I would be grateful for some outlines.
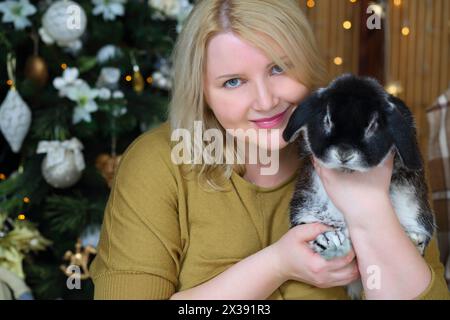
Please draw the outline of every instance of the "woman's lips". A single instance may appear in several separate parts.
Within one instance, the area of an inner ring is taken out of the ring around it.
[[[260,120],[250,120],[253,122],[259,127],[262,128],[267,128],[265,129],[273,128],[277,126],[281,123],[283,122],[285,114],[286,114],[289,109],[288,107],[285,111],[279,114],[274,116],[274,117],[262,119]]]

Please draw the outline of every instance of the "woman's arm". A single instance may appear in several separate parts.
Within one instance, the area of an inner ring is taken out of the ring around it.
[[[377,202],[376,212],[368,212],[369,216],[377,218],[364,220],[358,219],[353,216],[347,217],[347,223],[354,248],[358,260],[358,264],[365,293],[366,299],[415,299],[429,286],[431,279],[431,270],[402,228],[388,198],[379,198]]]
[[[414,246],[402,228],[391,204],[389,194],[389,189],[394,157],[390,155],[384,164],[365,173],[354,172],[350,174],[328,169],[319,165],[314,160],[314,165],[328,194],[338,209],[344,213],[358,262],[360,272],[365,290],[366,299],[412,299],[418,297],[431,283],[431,273],[430,268]],[[379,275],[379,279],[375,278]]]
[[[193,299],[204,299],[219,300],[217,299],[258,300],[265,299],[271,295],[285,280],[275,272],[276,268],[271,246],[269,246],[240,261],[222,273],[205,283],[190,289],[176,293],[169,298],[172,299],[184,299],[188,300]]]

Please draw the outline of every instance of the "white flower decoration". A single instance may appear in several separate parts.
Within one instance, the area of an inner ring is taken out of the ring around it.
[[[109,100],[111,97],[111,91],[107,88],[100,88],[98,92],[99,93],[98,95],[99,99],[104,100]]]
[[[115,20],[116,16],[123,16],[125,11],[124,8],[123,4],[126,3],[126,0],[92,0],[92,2],[95,6],[95,7],[92,12],[94,15],[98,15],[103,14],[103,19],[106,20]]]
[[[99,50],[97,54],[97,61],[101,64],[103,64],[108,61],[122,56],[123,54],[121,50],[117,46],[111,45],[106,45]]]
[[[120,99],[124,98],[124,96],[123,92],[119,90],[115,90],[112,95],[114,99]]]
[[[29,0],[24,0],[14,1],[8,0],[0,4],[0,10],[3,14],[2,22],[7,23],[13,23],[16,30],[21,30],[27,27],[27,26],[31,26],[31,21],[26,17],[34,14],[38,11],[35,6],[29,3]]]
[[[86,83],[82,80],[78,78],[79,72],[77,68],[68,68],[64,70],[62,77],[58,77],[53,80],[53,84],[55,88],[59,90],[59,97],[63,97],[67,96],[67,93],[70,88],[74,86],[78,86]]]
[[[78,123],[82,121],[91,122],[91,114],[99,109],[94,99],[98,97],[99,93],[97,89],[91,89],[85,82],[80,85],[70,87],[67,93],[67,97],[71,100],[76,102],[77,106],[75,107],[72,120],[73,124]]]

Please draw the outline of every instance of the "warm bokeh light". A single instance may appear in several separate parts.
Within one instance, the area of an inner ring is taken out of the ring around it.
[[[24,203],[29,203],[30,201],[31,200],[27,197],[24,197],[23,200]]]
[[[407,27],[403,27],[401,31],[402,33],[402,35],[407,36],[410,34],[410,29]]]
[[[66,63],[62,63],[61,66],[61,67],[64,71],[67,67],[67,64]]]
[[[394,0],[393,2],[394,6],[398,6],[396,7],[401,6],[402,2],[401,0]]]
[[[313,0],[308,0],[307,3],[307,7],[309,8],[313,8],[315,5],[315,1]]]
[[[397,97],[402,91],[402,87],[399,82],[390,82],[392,83],[388,83],[385,88],[388,93],[393,95]]]
[[[24,214],[19,214],[18,217],[19,220],[25,220],[25,218],[26,218]]]
[[[127,75],[125,78],[125,80],[129,82],[130,81],[132,80],[132,76],[131,75]]]
[[[153,80],[151,76],[150,76],[146,78],[146,80],[148,84],[152,84],[153,82]]]
[[[334,59],[334,63],[337,65],[342,65],[343,61],[341,57],[335,57]]]
[[[351,29],[352,25],[350,21],[346,20],[348,21],[344,21],[343,24],[343,28],[348,30]]]

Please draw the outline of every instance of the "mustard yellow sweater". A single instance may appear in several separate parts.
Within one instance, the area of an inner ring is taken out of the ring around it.
[[[168,122],[139,136],[126,150],[119,166],[105,211],[97,255],[89,269],[95,283],[95,299],[168,299],[173,293],[197,286],[211,279],[239,261],[275,242],[289,230],[288,210],[297,175],[276,187],[264,188],[253,185],[234,172],[229,182],[230,192],[206,192],[199,187],[195,179],[189,180],[183,179],[179,167],[171,162],[170,128]],[[344,287],[321,289],[297,281],[287,281],[274,292],[268,299],[348,299]],[[426,253],[426,259],[432,269],[432,282],[419,298],[426,299],[437,299],[448,298],[448,292],[443,275],[444,268],[439,261],[436,242],[434,238]]]

